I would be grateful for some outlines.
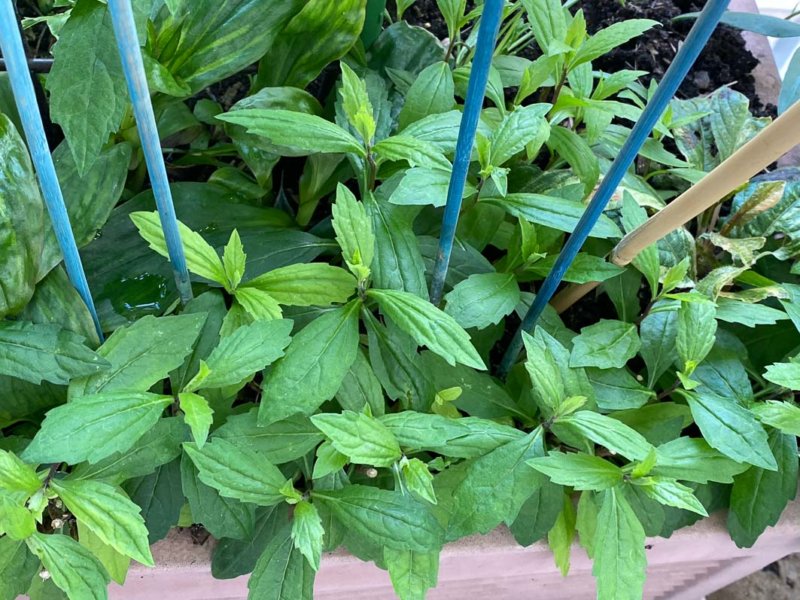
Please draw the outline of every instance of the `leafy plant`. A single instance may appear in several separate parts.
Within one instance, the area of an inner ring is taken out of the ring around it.
[[[46,17],[58,40],[47,85],[54,119],[66,136],[54,155],[107,339],[102,344],[59,262],[22,138],[0,93],[0,144],[5,160],[0,185],[0,429],[0,597],[105,598],[108,581],[124,582],[131,560],[152,565],[150,547],[176,526],[200,525],[217,539],[211,573],[226,579],[249,573],[250,598],[309,598],[325,553],[340,547],[387,570],[400,599],[422,598],[437,582],[440,552],[446,543],[507,524],[521,546],[546,539],[564,575],[576,541],[593,557],[599,599],[641,598],[645,575],[645,536],[665,536],[725,507],[732,540],[747,547],[776,522],[797,491],[800,375],[800,270],[798,263],[800,183],[794,170],[766,172],[714,209],[650,247],[625,269],[606,260],[614,244],[758,133],[768,120],[751,116],[746,98],[726,87],[702,98],[673,101],[564,280],[571,283],[603,282],[598,295],[561,316],[549,308],[535,331],[524,334],[526,354],[504,382],[492,375],[501,351],[650,96],[637,71],[599,72],[591,63],[656,24],[634,19],[588,35],[582,11],[553,0],[508,1],[471,162],[443,306],[430,304],[427,292],[482,5],[438,1],[450,39],[446,46],[425,30],[374,12],[380,2],[295,0],[283,3],[136,2],[145,58],[195,297],[179,305],[161,230],[114,49],[107,10],[98,0],[79,0]],[[248,75],[242,99],[217,99],[218,82]],[[516,52],[535,44],[532,61]]]

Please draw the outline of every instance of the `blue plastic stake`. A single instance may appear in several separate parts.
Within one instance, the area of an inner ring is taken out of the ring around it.
[[[435,306],[440,304],[458,222],[469,164],[483,102],[501,19],[505,0],[485,0],[478,33],[475,56],[473,61],[457,143],[454,163],[450,181],[431,287],[431,301]]]
[[[15,99],[29,149],[53,228],[64,259],[65,266],[70,280],[89,310],[100,340],[103,340],[102,330],[83,267],[52,159],[38,107],[33,85],[12,0],[0,0],[0,44]]]
[[[108,4],[126,79],[133,104],[134,112],[148,169],[168,252],[181,298],[184,303],[192,299],[193,295],[168,179],[145,72],[130,0],[109,0]]]
[[[727,7],[729,0],[709,0],[666,73],[654,95],[642,114],[565,245],[554,265],[538,292],[531,307],[525,316],[502,360],[498,373],[501,378],[507,374],[521,351],[523,344],[521,332],[532,330],[541,314],[555,292],[565,273],[575,258],[591,230],[602,214],[608,202],[630,166],[707,42]]]

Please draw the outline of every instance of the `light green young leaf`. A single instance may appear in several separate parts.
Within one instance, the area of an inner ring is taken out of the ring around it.
[[[283,501],[284,497],[280,490],[287,481],[281,471],[257,452],[245,446],[236,444],[221,438],[216,438],[201,449],[194,444],[184,443],[184,450],[199,471],[199,477],[202,482],[216,489],[223,496],[263,506],[272,506]]]
[[[500,322],[502,318],[512,313],[520,300],[520,293],[518,285],[512,273],[483,273],[474,274],[457,284],[445,297],[446,303],[445,312],[454,318],[459,325],[465,329],[474,327],[481,329]]]
[[[597,518],[592,547],[594,556],[593,573],[597,580],[597,600],[641,600],[646,573],[647,560],[645,552],[645,531],[619,487],[605,492]]]
[[[424,345],[453,365],[457,362],[480,370],[485,370],[485,366],[480,356],[471,344],[469,336],[453,318],[428,302],[410,293],[394,290],[369,290],[366,295],[376,300],[382,312],[399,328],[414,338],[419,345]]]
[[[399,444],[390,431],[378,420],[365,414],[346,410],[339,414],[319,414],[311,417],[312,423],[329,438],[334,448],[341,453],[350,458],[353,463],[370,465],[378,467],[389,467],[401,458],[402,454]]]
[[[565,11],[560,0],[523,0],[523,5],[527,13],[527,17],[535,36],[536,42],[544,54],[549,54],[566,42],[567,32],[567,23]]]
[[[443,168],[437,165],[427,166],[412,167],[407,170],[389,199],[392,204],[402,206],[427,206],[442,207],[446,204],[451,172],[449,168]],[[471,195],[475,190],[471,185],[466,184],[464,197]]]
[[[631,19],[615,23],[591,36],[581,44],[570,62],[570,68],[573,69],[581,64],[592,61],[645,32],[660,23],[647,19]]]
[[[560,417],[557,422],[559,426],[567,426],[571,429],[585,436],[595,443],[603,446],[610,450],[631,460],[645,460],[653,446],[640,434],[625,424],[613,418],[590,411],[579,411],[572,414]]]
[[[357,201],[352,192],[340,183],[337,188],[336,200],[332,208],[333,219],[332,224],[336,235],[336,239],[342,250],[343,257],[350,268],[353,272],[355,266],[362,265],[369,270],[375,253],[375,237],[369,217],[363,204]]]
[[[466,10],[466,0],[436,0],[437,5],[444,19],[448,29],[448,34],[453,42],[460,29]]]
[[[71,598],[86,600],[106,600],[108,577],[102,565],[89,551],[67,535],[56,534],[48,535],[36,533],[25,542],[33,554],[39,557],[44,567],[50,574],[54,583]]]
[[[678,313],[676,343],[677,352],[683,364],[683,371],[689,376],[701,361],[707,356],[714,344],[717,327],[717,322],[715,318],[716,309],[714,303],[696,302],[682,302]]]
[[[793,362],[784,363],[777,363],[767,366],[765,371],[764,378],[771,382],[791,390],[800,390],[800,362]]]
[[[338,309],[328,312],[317,318],[295,335],[287,349],[284,357],[274,365],[264,385],[263,397],[259,409],[259,424],[266,425],[279,421],[294,414],[311,414],[324,402],[334,397],[354,360],[358,351],[358,330],[360,301],[356,300]]]
[[[566,577],[569,571],[570,565],[570,558],[572,543],[575,537],[576,513],[571,498],[569,494],[563,494],[563,506],[555,523],[547,534],[549,546],[554,555],[555,562],[560,571],[562,576]]]
[[[546,457],[535,458],[527,461],[528,465],[550,477],[551,481],[558,484],[570,486],[578,490],[602,490],[609,489],[621,483],[623,474],[621,470],[611,463],[601,458],[581,453],[568,454],[552,450]]]
[[[265,109],[240,109],[216,117],[223,121],[246,127],[248,132],[264,137],[277,146],[276,150],[283,156],[305,156],[318,153],[353,153],[366,158],[366,152],[362,144],[352,135],[337,125],[318,116],[285,110]]]
[[[89,528],[82,523],[78,523],[78,540],[80,544],[91,552],[101,563],[112,580],[120,585],[124,584],[131,562],[131,558],[119,552],[105,542]]]
[[[0,536],[7,536],[13,540],[20,541],[30,538],[37,530],[34,514],[29,509],[22,505],[22,501],[14,498],[13,496],[4,492],[0,491]],[[42,507],[37,508],[40,513]]]
[[[283,351],[290,342],[289,334],[292,328],[292,322],[288,320],[279,320],[265,321],[261,320],[239,328],[230,335],[222,339],[217,347],[212,351],[205,364],[210,372],[194,385],[195,378],[186,385],[186,391],[193,391],[199,389],[220,388],[240,383],[284,355]]]
[[[371,145],[376,129],[376,125],[373,113],[373,108],[367,93],[366,83],[344,62],[339,62],[342,72],[342,85],[339,92],[342,99],[342,105],[348,120],[355,130],[360,134],[366,145]]]
[[[444,155],[440,149],[430,142],[419,140],[410,136],[400,134],[382,140],[375,145],[374,150],[379,165],[386,161],[405,161],[412,167],[419,167],[434,166],[438,170],[449,170],[452,166],[450,162]]]
[[[0,449],[0,488],[10,492],[19,492],[29,496],[35,492],[41,487],[42,483],[33,467],[26,464],[13,453],[5,450]]]
[[[315,572],[300,550],[296,546],[292,538],[293,524],[288,522],[269,542],[258,560],[248,582],[248,600],[312,600]]]
[[[536,153],[544,142],[548,139],[550,132],[550,126],[545,118],[552,105],[540,103],[519,107],[505,116],[493,133],[491,140],[491,151],[489,157],[489,165],[496,167],[504,165],[507,161],[527,147]]]
[[[119,129],[128,101],[124,77],[109,12],[104,5],[93,0],[81,0],[75,5],[67,22],[61,30],[59,38],[52,51],[55,58],[53,68],[47,79],[47,87],[50,93],[52,119],[62,127],[80,173],[86,173],[93,164],[112,133]],[[83,110],[75,110],[78,105]]]
[[[227,281],[226,288],[231,293],[239,284],[244,274],[246,265],[246,256],[238,231],[234,229],[227,244],[224,249],[222,262]]]
[[[670,506],[694,512],[703,516],[708,516],[707,512],[703,506],[693,493],[692,489],[679,483],[674,479],[663,477],[646,477],[634,480],[635,485],[639,486],[642,491],[649,497],[663,505]]]
[[[281,307],[277,301],[268,293],[256,288],[243,286],[238,288],[235,292],[235,296],[237,303],[234,307],[238,307],[243,310],[245,318],[266,321],[281,319],[283,315]],[[227,315],[226,319],[230,317],[234,313],[232,309]],[[223,337],[227,337],[222,332]]]
[[[403,495],[399,492],[352,484],[338,490],[316,490],[311,494],[314,501],[323,504],[347,528],[352,529],[377,544],[395,550],[423,552],[438,551],[442,546],[444,535],[442,528],[427,506],[415,500],[409,495]]]
[[[61,462],[75,464],[85,461],[95,463],[117,452],[123,452],[128,449],[157,422],[165,407],[173,401],[172,397],[142,392],[117,392],[78,397],[48,412],[39,431],[23,453],[22,458],[28,462],[39,464]]]
[[[213,424],[213,410],[205,398],[197,394],[190,392],[181,392],[178,396],[181,410],[184,412],[186,422],[191,429],[193,438],[199,449],[201,449],[207,440],[211,425]]]
[[[402,471],[405,483],[409,490],[424,499],[433,504],[438,504],[433,486],[433,476],[424,462],[415,458],[403,461],[402,467]]]
[[[312,478],[316,480],[337,472],[345,466],[349,460],[347,456],[336,450],[332,443],[326,440],[317,448],[313,471]]]
[[[763,403],[757,403],[752,406],[751,410],[761,422],[777,429],[784,433],[795,436],[800,436],[800,408],[793,404],[769,400]]]
[[[394,590],[400,600],[425,600],[427,591],[436,586],[438,578],[439,560],[439,551],[419,552],[408,550],[401,550],[385,548],[383,558],[389,573]]]
[[[573,340],[573,348],[570,358],[570,367],[595,367],[604,369],[624,367],[629,359],[634,357],[641,347],[641,342],[637,334],[635,324],[603,319],[596,324],[583,328],[580,335]]]
[[[202,236],[192,230],[182,222],[178,221],[179,232],[185,255],[188,269],[195,274],[224,286],[228,286],[228,280],[223,262],[213,247],[204,240]],[[140,211],[131,213],[130,217],[140,234],[148,243],[150,248],[165,258],[169,258],[166,242],[157,211],[149,212]]]
[[[356,282],[352,275],[343,269],[323,263],[306,263],[291,265],[272,270],[249,281],[242,285],[237,292],[244,289],[256,289],[267,294],[280,304],[295,306],[327,306],[333,304],[346,302],[356,291]]]
[[[738,404],[733,399],[724,398],[710,392],[699,393],[683,392],[682,394],[687,400],[695,422],[710,445],[734,460],[751,464],[769,470],[774,470],[778,467],[770,450],[766,433],[752,413]]]
[[[748,469],[749,465],[737,462],[727,457],[713,448],[704,440],[700,438],[692,438],[683,436],[661,445],[656,449],[657,461],[652,471],[652,475],[705,484],[711,481],[722,483],[733,483],[734,477]]]
[[[51,480],[51,486],[80,524],[88,528],[104,542],[119,552],[143,564],[150,566],[154,564],[148,541],[148,532],[143,519],[140,514],[141,509],[116,488],[109,484],[97,480]]]
[[[110,368],[89,377],[72,381],[69,390],[70,398],[88,394],[124,391],[147,391],[155,384],[168,377],[169,373],[181,366],[192,349],[206,318],[205,312],[166,317],[145,316],[128,326],[118,328],[96,352],[111,364]]]
[[[432,115],[445,113],[453,109],[455,102],[454,97],[455,89],[452,71],[446,62],[437,62],[422,70],[406,94],[405,101],[398,117],[398,128],[400,132],[410,124]],[[456,2],[463,4],[462,0]]]
[[[560,354],[568,355],[566,350],[555,339],[547,339],[552,336],[548,336],[541,327],[535,330],[533,336],[523,331],[522,335],[526,351],[526,360],[525,365],[533,386],[532,392],[538,406],[548,417],[555,413],[560,405],[566,397],[566,389],[558,359],[563,358],[555,354],[561,350]],[[554,347],[553,341],[559,345]]]
[[[769,447],[777,462],[777,471],[768,471],[754,466],[737,477],[731,490],[728,529],[732,538],[739,547],[751,547],[767,527],[777,523],[788,502],[795,498],[797,490],[798,464],[797,454],[798,450],[796,437],[771,430],[769,437]]]
[[[108,368],[108,362],[85,345],[84,338],[70,331],[64,330],[53,324],[38,324],[22,321],[0,321],[0,375],[7,375],[38,384],[44,380],[57,384],[67,384],[72,379],[95,374]]]
[[[678,320],[677,311],[667,310],[649,313],[640,323],[640,330],[641,346],[640,353],[647,367],[648,375],[648,387],[653,387],[657,381],[678,358],[675,348],[675,343],[678,326]]]
[[[293,515],[291,536],[295,546],[306,558],[316,572],[319,568],[323,546],[323,538],[325,533],[321,519],[316,508],[311,503],[302,500],[295,507]]]

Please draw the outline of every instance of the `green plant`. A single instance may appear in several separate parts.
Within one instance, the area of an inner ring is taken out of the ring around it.
[[[560,316],[547,310],[538,329],[524,338],[527,354],[504,382],[492,377],[495,355],[544,276],[653,89],[640,85],[638,71],[596,72],[591,62],[655,24],[649,21],[624,22],[588,36],[582,14],[553,0],[509,2],[477,139],[443,307],[428,303],[426,276],[433,262],[480,6],[467,14],[464,2],[439,2],[452,40],[447,49],[429,33],[401,21],[389,24],[367,48],[361,34],[367,2],[247,2],[236,12],[215,3],[155,2],[141,13],[153,93],[176,181],[173,192],[196,298],[179,306],[151,193],[142,189],[145,175],[103,4],[79,0],[62,27],[48,81],[54,117],[67,137],[54,156],[108,340],[100,345],[85,309],[65,279],[23,144],[0,94],[3,171],[0,177],[0,428],[0,574],[0,596],[103,598],[108,580],[124,581],[130,559],[152,564],[149,547],[175,526],[201,525],[220,541],[211,560],[214,575],[229,578],[250,572],[251,598],[309,598],[323,552],[340,547],[387,570],[401,599],[421,598],[436,582],[442,544],[506,524],[522,546],[546,537],[564,574],[575,539],[594,557],[599,599],[641,598],[645,563],[644,535],[667,535],[718,509],[728,508],[728,527],[737,545],[750,546],[797,492],[799,413],[791,390],[800,390],[800,283],[797,266],[800,183],[794,170],[771,172],[639,255],[630,267],[619,268],[604,259],[616,241],[757,133],[767,121],[750,116],[747,99],[729,89],[671,105],[565,280],[571,282],[604,281],[598,299]],[[197,93],[260,59],[247,97],[228,106]],[[109,77],[87,77],[81,66],[101,59]],[[533,39],[540,54],[534,61],[513,54]],[[67,102],[90,107],[86,114],[67,111]],[[98,109],[106,119],[86,125]]]

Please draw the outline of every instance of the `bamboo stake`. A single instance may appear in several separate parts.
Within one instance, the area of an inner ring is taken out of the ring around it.
[[[716,204],[800,143],[800,101],[795,104],[696,184],[621,240],[612,251],[611,262],[622,267],[626,266],[644,249],[685,224]],[[599,285],[599,281],[568,287],[554,299],[553,305],[558,312],[562,312]]]

